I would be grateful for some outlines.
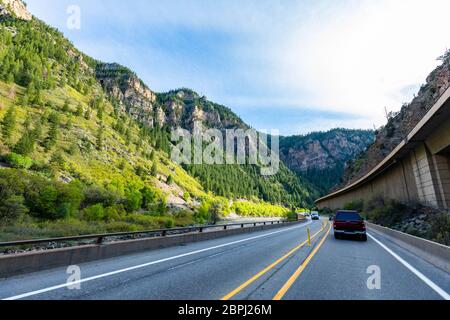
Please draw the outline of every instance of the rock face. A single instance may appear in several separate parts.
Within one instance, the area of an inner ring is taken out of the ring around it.
[[[327,132],[312,133],[304,136],[297,136],[282,138],[280,142],[280,152],[281,160],[292,170],[311,179],[312,183],[321,185],[324,192],[338,183],[344,167],[347,162],[357,156],[367,148],[374,140],[374,132],[365,130],[356,130],[337,129]],[[322,184],[317,180],[322,180]]]
[[[233,128],[246,128],[247,126],[229,109],[225,107],[211,102],[189,89],[182,89],[171,91],[167,93],[155,93],[150,89],[130,70],[118,64],[110,64],[98,63],[96,69],[96,76],[108,95],[112,97],[118,108],[126,112],[134,118],[150,127],[158,126],[162,127],[166,126],[173,127],[192,128],[195,121],[201,121],[207,126],[220,129]]]
[[[0,0],[0,16],[13,17],[24,20],[28,21],[32,19],[32,14],[28,11],[24,2],[20,0]]]
[[[341,187],[351,183],[366,174],[388,155],[392,152],[392,151],[408,134],[419,122],[432,107],[439,97],[443,94],[450,84],[450,52],[447,52],[441,59],[443,63],[431,73],[426,80],[426,84],[422,86],[417,95],[410,103],[403,106],[400,112],[391,114],[387,124],[376,132],[376,137],[375,141],[367,150],[351,163],[345,171]]]
[[[314,133],[304,136],[295,136],[282,139],[280,144],[282,160],[292,169],[298,172],[305,172],[313,168],[321,170],[330,168],[340,164],[344,164],[349,160],[360,154],[373,140],[373,132],[362,130],[352,130],[336,129],[328,132],[320,133]]]
[[[164,120],[160,115],[156,107],[156,94],[149,89],[136,75],[129,70],[117,64],[98,64],[96,68],[96,75],[98,80],[105,90],[114,100],[118,104],[117,106],[121,111],[125,111],[135,119],[151,127],[155,126],[155,118],[163,124]]]

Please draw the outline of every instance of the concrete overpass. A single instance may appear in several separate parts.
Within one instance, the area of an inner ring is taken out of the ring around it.
[[[376,196],[380,196],[387,199],[394,199],[405,203],[412,202],[419,202],[425,205],[449,211],[450,207],[450,87],[444,93],[424,117],[400,144],[382,161],[366,175],[353,183],[316,201],[319,208],[341,209],[348,203],[357,200],[370,200]]]

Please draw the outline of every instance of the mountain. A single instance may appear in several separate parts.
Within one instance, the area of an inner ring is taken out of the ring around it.
[[[258,165],[238,166],[210,166],[204,165],[180,166],[170,160],[170,128],[178,126],[191,129],[194,120],[202,120],[207,126],[221,129],[249,127],[227,107],[212,102],[189,89],[179,89],[164,93],[155,93],[128,68],[95,60],[81,52],[57,30],[30,15],[21,1],[0,1],[0,143],[0,238],[7,240],[25,237],[60,236],[72,234],[135,230],[195,223],[214,220],[214,215],[225,215],[233,211],[242,214],[275,216],[288,214],[291,206],[299,207],[311,205],[318,194],[314,185],[294,173],[281,163],[278,175],[267,177],[261,176]]]
[[[323,194],[339,183],[347,163],[364,151],[374,140],[374,132],[369,130],[334,129],[327,132],[318,132],[300,136],[282,137],[280,141],[280,155],[283,162],[293,171],[311,181],[320,191]]]
[[[442,62],[427,78],[426,82],[420,89],[418,93],[410,103],[404,104],[399,112],[389,114],[388,124],[376,131],[376,138],[373,144],[370,145],[367,150],[350,162],[344,173],[342,186],[349,184],[366,174],[388,155],[393,151],[396,146],[400,143],[419,122],[430,109],[441,95],[450,86],[450,50],[438,59]]]
[[[213,102],[191,90],[186,88],[178,89],[165,93],[155,93],[131,70],[118,64],[108,64],[96,62],[96,77],[117,108],[151,129],[160,128],[165,132],[178,127],[192,129],[195,121],[201,121],[204,126],[221,130],[230,129],[249,129],[250,127],[228,108]],[[184,165],[185,170],[200,181],[206,190],[225,197],[251,198],[253,197],[274,203],[280,203],[297,206],[309,206],[319,194],[313,184],[291,172],[285,165],[281,164],[280,172],[273,177],[262,177],[257,166],[223,165]],[[166,152],[170,152],[168,137],[163,148]]]
[[[12,18],[16,18],[28,21],[32,19],[32,17],[31,13],[27,10],[26,5],[25,3],[19,0],[1,0],[0,3],[0,16],[8,17]]]
[[[109,64],[97,62],[95,67],[96,77],[108,95],[113,98],[122,112],[126,112],[134,119],[152,128],[167,126],[173,128],[177,127],[188,128],[192,128],[195,121],[202,121],[205,126],[221,129],[236,128],[245,129],[249,127],[227,107],[208,101],[206,97],[200,96],[192,90],[185,88],[171,91],[167,93],[155,93],[133,72],[127,68],[115,63]]]

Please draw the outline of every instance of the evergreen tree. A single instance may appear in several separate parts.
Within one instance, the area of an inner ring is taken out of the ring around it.
[[[84,114],[84,118],[87,120],[90,120],[91,116],[91,111],[88,109],[87,109]]]
[[[21,155],[25,156],[29,156],[34,151],[35,145],[35,139],[34,135],[30,132],[25,132],[19,140],[14,148],[14,152]]]
[[[153,163],[151,170],[151,176],[156,177],[158,172],[158,168],[156,163]]]
[[[47,151],[48,151],[55,145],[57,141],[60,123],[59,113],[53,112],[50,116],[48,122],[49,120],[50,125],[47,137],[44,142],[44,146]]]
[[[103,107],[100,107],[97,112],[97,116],[99,120],[103,120],[104,112]]]
[[[16,114],[15,107],[9,107],[4,117],[3,118],[1,123],[2,127],[2,132],[3,138],[6,140],[11,138],[12,133],[16,126]]]
[[[40,120],[36,121],[35,127],[32,132],[32,134],[36,142],[42,138],[43,130],[43,125],[42,120],[44,119],[38,119]]]
[[[78,104],[77,108],[75,112],[75,114],[77,117],[81,117],[83,114],[83,108],[81,104]]]
[[[103,148],[103,140],[104,128],[102,124],[98,129],[96,139],[97,148],[98,150],[102,150]]]
[[[67,100],[66,100],[63,106],[62,111],[62,112],[66,113],[70,111],[69,101]]]
[[[31,114],[27,114],[27,116],[23,125],[26,131],[30,131],[31,129],[31,124],[32,118]]]
[[[71,130],[73,126],[72,117],[69,116],[69,117],[66,123],[66,128],[67,130]]]

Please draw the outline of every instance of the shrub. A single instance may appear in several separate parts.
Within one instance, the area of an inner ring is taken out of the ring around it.
[[[173,216],[175,219],[175,224],[178,226],[182,226],[191,225],[195,223],[194,214],[192,211],[188,210],[179,210],[181,211],[176,211],[173,215]]]
[[[216,197],[218,198],[213,198],[207,199],[202,202],[200,206],[197,210],[195,214],[195,218],[199,223],[203,223],[207,222],[216,223],[220,218],[228,215],[231,211],[230,207],[229,202],[226,198]]]
[[[166,222],[165,223],[165,228],[173,228],[175,225],[175,223],[173,219],[171,218],[167,218]]]
[[[104,211],[104,220],[109,221],[116,221],[120,219],[121,211],[116,207],[107,207]]]
[[[319,211],[321,215],[329,215],[333,214],[333,210],[332,210],[329,208],[322,208],[324,209],[320,209]]]
[[[141,214],[130,214],[125,217],[121,220],[132,224],[139,225],[141,230],[144,229],[151,229],[170,228],[174,226],[176,221],[171,217],[164,217],[158,216],[158,217]]]
[[[86,220],[91,221],[100,221],[104,219],[105,217],[105,211],[102,204],[98,204],[91,206],[84,209],[83,212],[83,216]]]
[[[119,202],[119,196],[115,193],[111,191],[98,186],[91,186],[84,189],[84,199],[82,203],[82,208],[86,207],[100,203],[103,204],[104,207],[113,206]]]
[[[189,202],[189,201],[191,197],[190,193],[189,192],[185,192],[183,195],[183,199],[187,202]]]
[[[370,220],[377,224],[389,227],[395,224],[400,222],[407,217],[408,217],[413,209],[395,200],[390,199],[386,200],[381,197],[375,197],[375,198],[367,202],[364,208],[365,216]]]
[[[143,197],[140,191],[134,188],[131,187],[126,190],[125,201],[125,207],[128,212],[133,212],[139,210],[141,207],[143,199]]]
[[[450,215],[446,213],[442,213],[436,215],[432,217],[430,224],[431,228],[430,229],[430,236],[431,240],[435,241],[448,246],[450,245]]]
[[[33,162],[31,158],[14,153],[10,153],[6,158],[7,163],[12,167],[18,169],[29,169],[33,164]]]
[[[1,201],[0,204],[0,224],[7,224],[12,223],[16,221],[24,214],[28,212],[28,208],[24,204],[24,200],[23,196],[15,195]]]
[[[106,226],[105,232],[109,233],[114,232],[131,232],[138,231],[142,228],[140,226],[135,224],[131,224],[127,222],[121,221],[113,221],[115,222],[108,223]]]
[[[344,207],[345,210],[354,210],[360,212],[362,212],[364,209],[364,200],[360,199],[359,200],[355,200],[349,203],[347,203]]]
[[[154,209],[152,208],[157,205],[159,197],[158,191],[154,189],[147,186],[146,186],[141,190],[142,198],[142,208],[148,210]]]

